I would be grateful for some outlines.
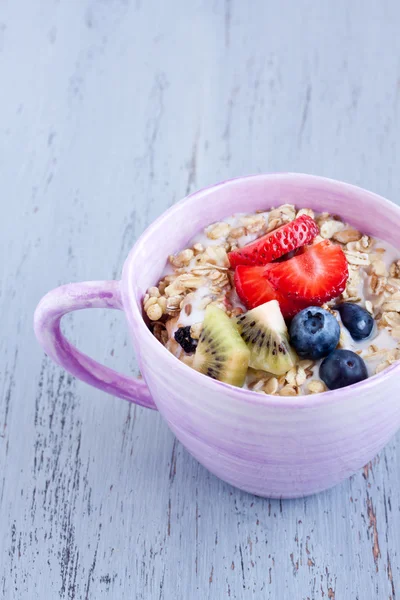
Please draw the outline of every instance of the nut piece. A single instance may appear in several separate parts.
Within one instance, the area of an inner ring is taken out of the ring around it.
[[[163,313],[161,306],[158,304],[153,304],[146,309],[146,313],[149,319],[153,321],[158,321],[161,317]]]
[[[160,297],[160,292],[158,288],[158,287],[153,286],[148,289],[148,293],[150,297],[156,297],[156,298]]]

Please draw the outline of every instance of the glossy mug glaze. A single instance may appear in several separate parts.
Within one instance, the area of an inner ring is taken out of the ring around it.
[[[68,284],[49,292],[36,308],[34,323],[37,338],[49,356],[57,363],[82,380],[111,394],[159,411],[179,440],[200,463],[224,481],[256,495],[274,498],[293,498],[315,493],[335,485],[364,465],[384,446],[400,426],[400,364],[394,365],[379,375],[347,388],[311,396],[279,397],[262,395],[215,381],[195,371],[177,359],[151,334],[142,317],[141,301],[147,289],[158,281],[168,256],[184,247],[187,241],[209,224],[237,212],[250,212],[287,203],[337,214],[360,230],[385,240],[397,247],[400,228],[400,208],[385,199],[365,190],[337,181],[307,175],[286,173],[243,177],[218,184],[195,193],[175,205],[154,222],[137,241],[125,262],[121,281],[103,281]],[[67,341],[59,329],[62,315],[74,310],[99,307],[124,310],[127,318],[143,379],[127,377],[101,365],[80,352]]]

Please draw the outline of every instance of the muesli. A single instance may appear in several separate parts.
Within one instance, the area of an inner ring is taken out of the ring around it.
[[[310,209],[285,204],[268,211],[251,214],[236,214],[220,222],[211,224],[191,240],[187,247],[170,257],[160,282],[148,290],[143,300],[143,309],[149,326],[156,338],[181,361],[212,378],[261,393],[288,396],[318,393],[352,384],[381,371],[400,358],[400,253],[387,243],[364,234],[334,215],[326,213],[316,214]]]

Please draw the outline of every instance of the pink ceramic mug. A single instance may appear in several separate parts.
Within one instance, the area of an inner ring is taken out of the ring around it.
[[[368,462],[387,442],[400,426],[400,363],[380,374],[353,386],[312,396],[280,397],[261,395],[215,381],[195,371],[178,360],[163,347],[150,332],[142,318],[141,301],[147,289],[158,281],[168,256],[184,247],[190,238],[207,225],[237,212],[252,212],[286,203],[337,214],[361,230],[397,245],[400,226],[400,208],[371,192],[337,181],[301,174],[271,174],[238,178],[199,191],[175,205],[154,222],[138,240],[126,260],[121,281],[104,281],[69,284],[49,292],[40,302],[35,313],[35,330],[38,340],[52,359],[80,379],[107,392],[149,408],[159,410],[178,439],[197,460],[217,476],[235,486],[260,496],[290,498],[312,494],[337,484]],[[125,311],[144,380],[127,377],[101,365],[80,352],[67,341],[60,331],[60,321],[63,315],[74,310],[94,307],[119,309]]]

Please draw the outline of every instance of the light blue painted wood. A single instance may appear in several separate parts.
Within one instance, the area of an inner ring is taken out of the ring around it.
[[[34,340],[31,324],[34,306],[44,292],[62,282],[118,277],[125,255],[142,230],[167,207],[195,188],[239,174],[283,170],[302,171],[334,177],[367,187],[397,201],[399,193],[400,6],[395,0],[352,2],[202,0],[165,2],[133,0],[44,0],[20,3],[4,0],[0,5],[0,299],[1,323],[0,346],[0,591],[5,599],[85,598],[190,599],[395,599],[399,593],[400,509],[400,449],[398,436],[371,465],[334,490],[305,500],[282,502],[261,500],[231,488],[207,473],[176,442],[158,415],[109,397],[72,379],[46,360]],[[93,312],[66,322],[66,329],[77,344],[100,360],[127,372],[136,368],[122,315]]]

